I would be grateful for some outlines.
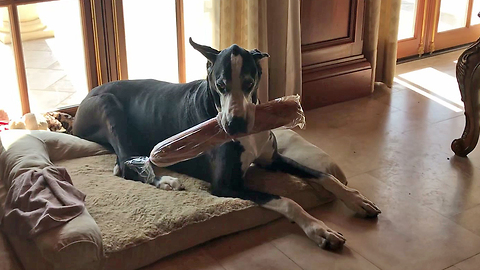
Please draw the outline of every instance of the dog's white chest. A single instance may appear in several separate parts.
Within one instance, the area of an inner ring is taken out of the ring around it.
[[[270,131],[265,131],[255,134],[251,135],[237,139],[240,142],[244,149],[244,151],[241,155],[242,168],[242,172],[245,173],[249,166],[256,160],[260,158],[265,157],[269,159],[273,156],[274,150],[274,144],[272,136],[270,135]]]

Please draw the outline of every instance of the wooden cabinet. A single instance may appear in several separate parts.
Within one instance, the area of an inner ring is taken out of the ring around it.
[[[302,98],[302,105],[307,110],[364,96],[371,94],[372,89],[371,81],[372,71],[371,66],[362,53],[363,43],[365,0],[301,0],[302,74],[303,89]]]

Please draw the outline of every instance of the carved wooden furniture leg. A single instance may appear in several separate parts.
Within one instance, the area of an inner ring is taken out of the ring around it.
[[[456,139],[451,143],[451,148],[455,153],[456,155],[465,157],[473,150],[477,144],[479,136],[479,105],[480,77],[480,69],[478,68],[480,65],[480,38],[461,54],[456,65],[456,75],[465,109],[466,124],[461,138]]]

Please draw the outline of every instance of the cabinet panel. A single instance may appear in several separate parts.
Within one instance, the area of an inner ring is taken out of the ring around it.
[[[302,8],[301,12],[303,16],[302,19],[302,45],[307,45],[341,38],[345,38],[349,36],[349,19],[350,17],[352,0],[338,0],[334,1],[328,0],[304,0],[302,3]]]
[[[362,37],[363,31],[365,0],[341,0],[337,1],[323,0],[302,0],[301,18],[302,40],[302,66],[308,66],[351,56],[359,55],[362,53],[363,43]]]
[[[303,105],[307,110],[368,95],[372,90],[372,72],[370,63],[366,60],[362,52],[363,48],[363,38],[365,14],[365,0],[301,0],[302,53],[302,70],[303,90],[302,99]]]

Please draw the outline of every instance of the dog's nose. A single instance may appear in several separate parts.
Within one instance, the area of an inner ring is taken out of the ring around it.
[[[241,133],[246,133],[247,131],[247,123],[245,119],[240,117],[233,117],[229,122],[227,125],[226,130],[228,134],[233,135]]]

